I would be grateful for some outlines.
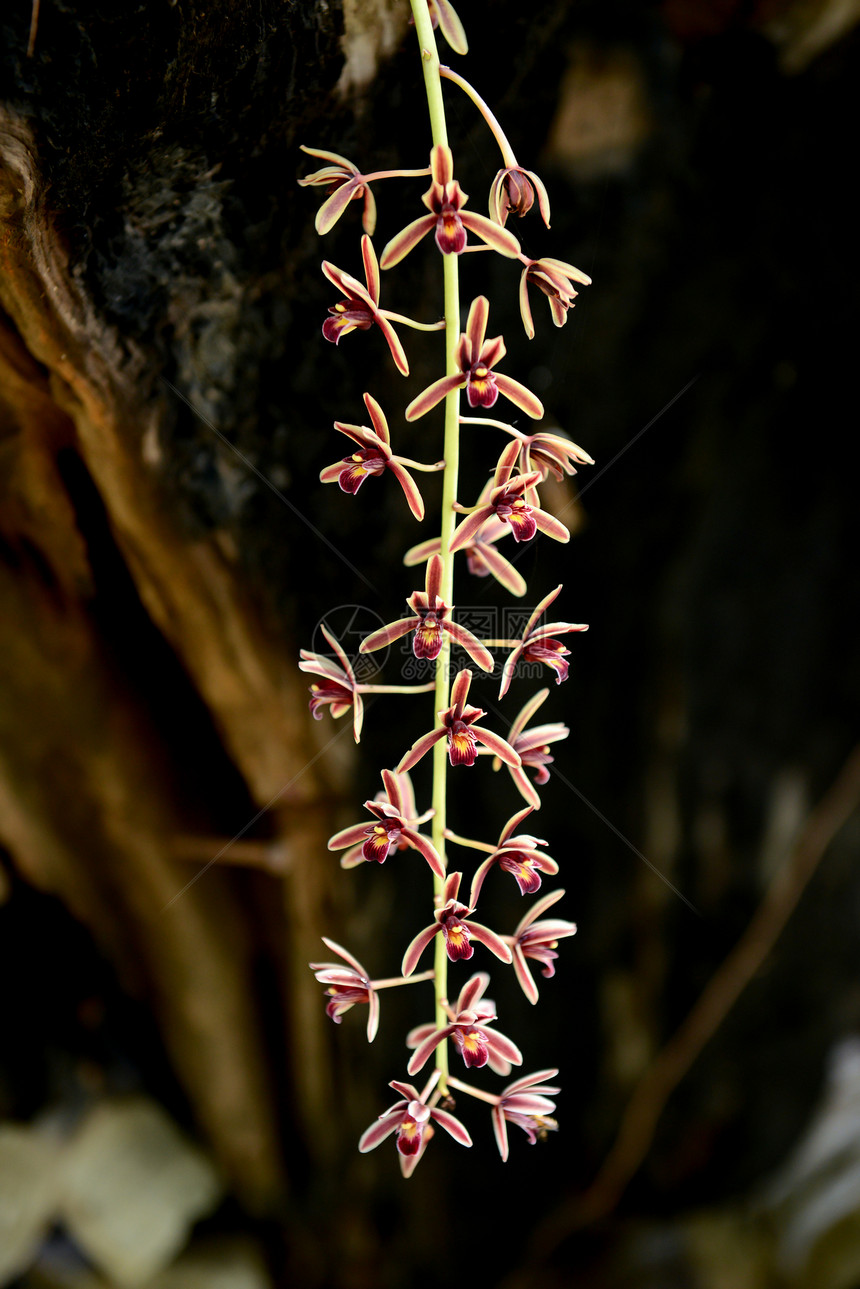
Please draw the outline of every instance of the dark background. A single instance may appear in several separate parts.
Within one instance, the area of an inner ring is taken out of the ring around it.
[[[31,436],[47,447],[89,574],[68,580],[39,506],[22,523],[14,472],[3,512],[4,611],[0,631],[33,647],[4,646],[9,694],[40,676],[0,727],[10,793],[29,823],[3,830],[9,890],[0,915],[6,978],[16,978],[0,1076],[2,1117],[27,1123],[50,1106],[139,1089],[150,1093],[222,1160],[235,1195],[209,1221],[213,1229],[250,1231],[265,1252],[273,1283],[420,1285],[465,1272],[485,1284],[708,1287],[739,1257],[750,1286],[812,1283],[808,1264],[779,1262],[784,1229],[759,1197],[799,1140],[821,1095],[830,1053],[860,1025],[854,822],[837,833],[785,931],[669,1100],[643,1164],[613,1211],[584,1224],[578,1202],[605,1158],[630,1094],[790,865],[792,844],[853,750],[860,688],[855,632],[857,514],[849,448],[854,429],[856,205],[851,199],[859,49],[857,32],[823,4],[460,4],[472,52],[451,62],[480,89],[500,118],[522,165],[540,170],[553,201],[551,233],[532,215],[512,227],[527,254],[569,259],[593,277],[562,330],[535,299],[536,340],[521,333],[514,265],[482,255],[463,261],[463,299],[484,290],[509,351],[502,368],[537,390],[556,424],[596,457],[577,477],[583,496],[553,494],[575,531],[569,547],[540,539],[519,558],[531,603],[564,581],[558,616],[591,624],[573,643],[571,677],[541,711],[571,725],[536,827],[561,865],[562,914],[579,924],[534,1010],[499,971],[491,991],[529,1069],[560,1066],[559,1134],[532,1150],[512,1127],[512,1160],[500,1165],[483,1109],[464,1111],[477,1145],[468,1155],[438,1140],[407,1185],[389,1147],[359,1159],[353,1141],[388,1103],[387,1078],[402,1077],[401,1032],[423,1018],[413,997],[384,996],[382,1034],[368,1054],[356,1014],[333,1035],[319,1025],[320,989],[299,973],[323,933],[351,946],[375,976],[393,974],[403,946],[427,915],[406,865],[342,875],[319,839],[360,816],[360,804],[426,723],[426,700],[382,698],[371,704],[358,758],[337,747],[313,765],[317,837],[303,849],[289,793],[243,836],[260,847],[298,835],[291,879],[223,861],[202,879],[239,938],[271,1133],[267,1181],[256,1188],[219,1135],[217,1099],[206,1108],[152,976],[161,932],[147,913],[126,962],[109,917],[74,891],[93,861],[66,815],[81,786],[60,774],[41,795],[20,785],[87,746],[89,702],[132,704],[133,742],[158,770],[148,791],[165,805],[164,834],[201,835],[198,868],[269,802],[268,782],[197,669],[194,636],[154,608],[128,508],[119,508],[86,418],[97,420],[83,390],[97,388],[132,459],[154,419],[160,449],[141,486],[176,551],[229,550],[229,574],[287,715],[270,713],[301,766],[333,731],[308,728],[294,657],[334,605],[358,605],[390,621],[419,582],[400,563],[404,548],[434,531],[414,524],[393,481],[370,480],[354,500],[316,483],[319,470],[346,450],[331,421],[361,421],[364,388],[380,398],[403,454],[430,461],[442,454],[440,414],[406,427],[401,408],[439,372],[440,338],[403,332],[413,371],[407,384],[392,369],[380,335],[358,333],[329,349],[318,330],[333,296],[318,261],[358,271],[358,206],[320,243],[312,226],[320,192],[294,185],[317,164],[297,151],[300,142],[345,154],[365,170],[425,164],[429,140],[413,34],[395,35],[368,83],[341,94],[343,16],[338,5],[196,5],[43,3],[32,59],[21,14],[4,18],[1,101],[32,133],[37,192],[23,218],[12,213],[5,330],[44,405],[34,420],[19,385],[8,379],[9,455]],[[51,651],[29,616],[50,579],[53,607],[67,619],[73,601],[109,695],[58,712],[51,693],[76,686],[66,650]],[[515,805],[507,780],[482,765],[452,777],[454,827],[492,840]],[[481,211],[498,156],[471,103],[445,89],[458,177]],[[384,281],[385,303],[427,321],[440,310],[439,259],[427,242]],[[89,312],[69,360],[62,305],[32,287],[41,254],[58,264]],[[378,185],[378,247],[415,214],[424,180]],[[490,430],[468,432],[462,500],[471,503],[495,457]],[[22,855],[37,824],[57,835],[73,859],[63,880]],[[500,879],[481,914],[506,931],[518,911]],[[819,1283],[855,1289],[852,1242]],[[497,588],[460,577],[460,606],[493,604]],[[167,848],[159,863],[178,891],[191,871]],[[318,527],[383,594],[370,590],[308,527]],[[92,879],[110,892],[116,847]],[[377,35],[394,18],[358,7]],[[108,354],[101,386],[84,352]],[[508,720],[535,686],[513,687]],[[486,681],[472,692],[491,711],[497,702]],[[259,689],[254,700],[261,730],[271,718]],[[329,1093],[316,1104],[301,1080]]]

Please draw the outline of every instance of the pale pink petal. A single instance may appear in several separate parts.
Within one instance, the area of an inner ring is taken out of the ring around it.
[[[364,1132],[359,1140],[358,1149],[360,1153],[366,1153],[375,1148],[401,1125],[403,1118],[403,1109],[393,1108]]]
[[[402,488],[413,516],[420,521],[424,516],[424,503],[419,490],[410,473],[393,457],[389,464],[389,468],[396,477]]]
[[[434,608],[439,598],[443,569],[443,562],[439,553],[434,553],[428,563],[425,581],[425,591],[430,609]]]
[[[345,869],[349,869],[357,867],[366,862],[363,852],[362,846],[357,845],[342,855],[340,861],[340,866]]]
[[[443,727],[423,736],[417,740],[403,757],[397,767],[397,773],[403,773],[410,770],[430,749],[438,740],[446,736],[447,730]]]
[[[538,989],[531,974],[525,958],[519,946],[515,945],[513,949],[513,964],[516,976],[528,1000],[533,1004],[537,1004],[539,997]]]
[[[496,861],[495,856],[491,855],[480,865],[475,874],[473,880],[469,898],[469,904],[470,908],[475,908],[484,882],[486,877]]]
[[[480,547],[480,555],[495,578],[502,585],[512,594],[518,597],[523,596],[527,590],[526,582],[512,564],[491,545],[482,543]]]
[[[435,553],[439,552],[441,548],[441,538],[431,538],[415,545],[406,552],[403,559],[404,566],[414,566],[425,561]]]
[[[396,366],[403,376],[408,376],[410,371],[408,362],[402,345],[390,322],[386,319],[382,313],[376,312],[375,319],[387,342]]]
[[[444,879],[445,871],[441,859],[431,841],[420,834],[409,828],[403,828],[402,834],[422,856],[426,859],[432,870],[440,879]]]
[[[499,846],[506,844],[512,844],[510,841],[519,826],[532,812],[531,807],[522,808],[508,820],[499,839]]]
[[[473,938],[481,942],[503,962],[508,963],[512,962],[512,953],[510,947],[493,930],[468,918],[465,923]]]
[[[367,654],[385,646],[404,636],[420,624],[420,617],[411,617],[395,621],[373,632],[362,641],[358,651],[363,654]]]
[[[348,171],[356,171],[356,168],[351,161],[339,154],[326,150],[311,148],[305,145],[299,145],[299,149],[308,155],[314,156],[320,159],[327,160],[338,166]],[[301,185],[307,181],[300,180],[297,182]]]
[[[453,158],[451,150],[447,145],[437,144],[432,148],[430,156],[430,163],[433,181],[438,185],[444,187],[453,180]]]
[[[471,1148],[472,1140],[464,1125],[453,1115],[435,1106],[431,1111],[431,1117],[460,1144]]]
[[[418,1026],[409,1031],[405,1041],[407,1047],[414,1050],[427,1038],[432,1034],[436,1032],[436,1027],[434,1023],[430,1022]]]
[[[508,1085],[504,1090],[503,1094],[506,1099],[511,1095],[540,1083],[549,1078],[553,1078],[559,1074],[558,1068],[548,1068],[529,1075],[525,1075]],[[544,1090],[551,1094],[558,1093],[561,1088],[548,1088]]]
[[[541,801],[537,790],[532,782],[528,777],[523,768],[519,767],[511,767],[510,772],[515,784],[523,797],[527,801],[532,805],[534,809],[539,809],[541,805]]]
[[[436,10],[439,21],[439,27],[447,42],[453,51],[463,56],[468,53],[468,44],[466,34],[459,18],[449,0],[436,0]]]
[[[559,521],[542,509],[536,509],[532,512],[538,529],[551,538],[565,545],[570,539],[570,534],[567,528]]]
[[[550,227],[550,204],[546,188],[542,181],[536,173],[532,172],[526,171],[527,176],[530,178],[535,188],[538,197],[539,211],[548,230]]]
[[[501,227],[490,219],[471,211],[460,211],[460,218],[463,226],[478,236],[483,241],[501,254],[508,258],[516,258],[520,252],[520,245],[516,238],[505,228]]]
[[[380,287],[379,263],[370,237],[365,234],[361,240],[361,250],[368,291],[375,304],[379,304]]]
[[[571,264],[549,257],[543,257],[541,262],[550,268],[556,270],[564,276],[572,279],[584,285],[592,285],[592,279],[586,274]]]
[[[379,997],[372,988],[369,992],[369,1010],[367,1026],[367,1036],[368,1042],[373,1042],[378,1030],[380,1011]]]
[[[333,952],[344,959],[361,976],[366,978],[366,971],[362,964],[348,951],[337,943],[323,935],[322,939],[326,946]]]
[[[315,230],[320,235],[325,235],[336,223],[340,218],[353,198],[357,186],[354,181],[346,180],[335,192],[330,195],[319,209],[315,219]]]
[[[327,483],[333,483],[338,482],[341,474],[345,468],[343,459],[331,465],[326,467],[321,471],[319,476],[320,482]]]
[[[465,668],[459,671],[456,676],[451,688],[451,706],[455,708],[464,706],[467,699],[472,678],[471,669]]]
[[[466,517],[456,531],[449,548],[450,553],[454,553],[472,543],[486,519],[493,514],[492,506],[484,506]]]
[[[408,1063],[407,1071],[411,1076],[420,1071],[426,1063],[430,1056],[444,1039],[453,1032],[454,1026],[448,1026],[440,1030],[434,1030],[433,1034],[419,1045]]]
[[[354,740],[356,743],[360,743],[360,737],[363,724],[364,712],[364,705],[363,700],[360,694],[356,692],[353,697],[353,718]]]
[[[440,923],[435,923],[424,929],[411,941],[404,954],[401,969],[402,975],[409,976],[413,973],[423,952],[437,933],[441,930]]]
[[[509,1151],[506,1122],[501,1107],[494,1106],[491,1112],[493,1127],[498,1148],[503,1162],[507,1162]]]
[[[489,984],[490,978],[487,972],[478,972],[473,975],[463,987],[457,1000],[456,1013],[473,1010],[475,1004],[484,994]]]
[[[492,655],[477,639],[474,635],[465,628],[451,621],[445,621],[442,628],[451,638],[456,643],[467,652],[474,662],[488,673],[493,670],[494,662]]]
[[[544,414],[544,408],[538,397],[514,379],[499,373],[494,373],[496,386],[507,398],[533,419],[541,419]]]
[[[479,356],[479,361],[489,368],[494,367],[506,354],[506,347],[502,336],[498,336],[494,338],[486,341],[482,347]]]
[[[375,309],[375,305],[365,287],[356,279],[327,261],[323,261],[321,267],[324,274],[344,295],[357,297]]]
[[[430,214],[418,218],[405,227],[389,241],[383,251],[380,261],[381,269],[386,270],[396,265],[436,226],[436,215]]]
[[[493,1050],[504,1060],[514,1065],[522,1065],[522,1052],[510,1039],[494,1030],[488,1029],[485,1032]]]
[[[405,412],[405,420],[410,421],[418,419],[431,410],[450,393],[464,386],[467,382],[468,378],[465,373],[459,373],[441,378],[430,385],[409,404]]]
[[[328,840],[327,848],[332,851],[346,848],[361,843],[365,840],[370,822],[353,825],[343,829],[336,833]]]
[[[521,758],[505,739],[489,730],[477,725],[471,725],[471,729],[476,738],[480,741],[509,766],[520,766]]]
[[[465,333],[468,344],[468,365],[476,362],[484,342],[489,310],[489,300],[482,295],[475,298],[471,304],[468,316]]]
[[[521,644],[512,651],[506,660],[503,668],[499,693],[499,699],[502,699],[507,693],[515,671],[516,665],[520,658],[524,650],[525,645]]]
[[[491,487],[494,489],[506,484],[511,480],[513,470],[520,451],[520,441],[515,438],[508,442],[499,457],[493,477]]]
[[[521,920],[516,929],[515,936],[519,937],[532,923],[539,919],[544,912],[564,896],[565,890],[559,889],[543,895],[535,902]]]

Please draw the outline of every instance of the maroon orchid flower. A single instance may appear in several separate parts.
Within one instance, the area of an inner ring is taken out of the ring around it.
[[[542,963],[542,975],[548,979],[555,975],[554,961],[558,956],[556,949],[558,940],[576,934],[576,924],[560,919],[536,920],[566,893],[561,889],[547,894],[540,898],[518,924],[513,936],[508,938],[512,948],[514,971],[527,998],[535,1005],[538,1000],[538,990],[530,971],[526,960],[531,959]]]
[[[502,520],[493,517],[482,526],[464,551],[469,572],[478,577],[494,576],[511,594],[520,597],[526,593],[527,586],[525,581],[513,565],[496,550],[495,543],[511,531],[509,525]],[[420,563],[441,550],[441,539],[435,538],[418,544],[410,549],[404,557],[404,563],[408,566]]]
[[[523,216],[531,210],[537,192],[540,213],[546,227],[550,228],[550,208],[548,195],[545,187],[538,175],[517,165],[513,165],[498,171],[491,186],[489,201],[490,216],[499,226],[504,226],[509,215]]]
[[[564,622],[551,622],[538,627],[537,622],[549,606],[556,600],[562,589],[561,584],[539,602],[529,618],[521,638],[506,661],[503,669],[499,696],[500,700],[507,692],[517,664],[520,660],[541,662],[556,670],[556,683],[560,684],[568,678],[569,668],[566,658],[570,653],[555,636],[562,634],[588,631],[588,625]]]
[[[431,213],[413,221],[392,238],[383,250],[380,262],[382,269],[386,270],[396,265],[431,231],[435,231],[436,244],[443,254],[460,254],[466,247],[468,229],[493,249],[509,258],[517,258],[520,252],[519,244],[513,235],[484,216],[462,209],[468,199],[453,176],[453,160],[450,148],[437,144],[431,151],[430,160],[432,179],[430,190],[421,198]]]
[[[418,1026],[407,1035],[407,1046],[416,1049],[406,1069],[410,1075],[416,1074],[425,1064],[440,1043],[450,1037],[461,1055],[467,1068],[481,1068],[487,1064],[503,1077],[510,1073],[511,1066],[522,1064],[522,1055],[514,1043],[490,1027],[490,1023],[496,1019],[494,1007],[488,1000],[481,1001],[490,979],[488,973],[474,974],[461,991],[455,1008],[450,1011],[451,1023],[439,1029],[433,1024]]]
[[[340,1024],[342,1016],[355,1005],[369,1004],[367,1035],[369,1043],[375,1039],[379,1022],[379,1000],[368,974],[362,965],[347,950],[328,938],[322,937],[323,941],[329,949],[343,959],[347,966],[335,963],[313,963],[309,964],[318,981],[329,986],[326,992],[330,999],[326,1005],[326,1013],[336,1024]]]
[[[416,591],[406,601],[415,616],[393,622],[370,634],[360,645],[360,653],[368,653],[383,647],[414,630],[413,649],[416,658],[435,660],[441,651],[444,633],[465,650],[476,664],[489,673],[493,668],[493,657],[471,632],[450,620],[453,607],[444,603],[439,596],[443,567],[441,556],[437,553],[431,556],[427,566],[425,592]]]
[[[537,470],[540,474],[540,480],[544,481],[550,473],[557,481],[561,481],[565,475],[571,476],[577,473],[574,462],[581,465],[595,465],[594,459],[580,447],[562,435],[544,431],[530,436],[519,436],[519,471],[525,475]]]
[[[331,194],[319,209],[315,219],[315,227],[318,235],[324,235],[332,228],[353,200],[363,200],[362,226],[365,234],[372,236],[375,230],[377,214],[375,201],[367,177],[360,173],[356,166],[340,154],[300,145],[300,151],[330,163],[326,167],[297,181],[299,186],[325,186]]]
[[[419,738],[401,760],[397,768],[400,773],[412,769],[437,741],[447,737],[450,765],[473,765],[477,755],[476,740],[488,747],[507,764],[520,765],[519,757],[501,736],[474,723],[486,714],[484,710],[466,705],[472,674],[470,669],[463,669],[457,674],[451,689],[452,706],[439,714],[441,722],[440,727]]]
[[[512,1123],[527,1133],[529,1143],[533,1145],[549,1131],[557,1130],[557,1122],[549,1116],[555,1108],[555,1102],[549,1099],[560,1091],[558,1087],[546,1085],[543,1080],[554,1078],[558,1073],[558,1069],[546,1069],[514,1081],[503,1090],[491,1112],[494,1131],[501,1158],[506,1163],[509,1153],[507,1123]]]
[[[368,477],[381,475],[388,469],[395,476],[403,490],[412,513],[420,521],[424,515],[424,503],[415,481],[406,469],[405,463],[415,467],[419,464],[392,453],[390,445],[390,434],[386,418],[379,404],[368,392],[363,397],[374,429],[338,422],[334,422],[334,428],[351,439],[359,446],[359,450],[323,469],[319,476],[322,483],[337,482],[344,492],[354,496]],[[423,470],[435,470],[439,465],[417,467]]]
[[[475,939],[487,947],[503,962],[512,962],[512,952],[501,938],[489,928],[472,920],[470,915],[473,910],[457,900],[462,874],[452,873],[447,876],[441,898],[441,907],[436,910],[434,923],[420,932],[408,946],[403,958],[402,975],[409,976],[413,973],[423,952],[437,934],[442,933],[445,940],[447,957],[452,961],[467,960],[473,956],[474,950],[471,940]]]
[[[353,848],[341,862],[343,867],[352,867],[361,862],[374,861],[383,864],[393,849],[412,848],[419,852],[427,861],[435,875],[444,880],[445,870],[439,855],[431,841],[416,831],[416,825],[432,816],[432,811],[418,820],[414,815],[414,798],[408,774],[381,770],[385,792],[384,798],[364,802],[365,808],[376,818],[373,824],[360,823],[350,826],[334,834],[327,843],[329,850],[334,851],[346,848]]]
[[[551,692],[545,688],[533,695],[523,707],[508,732],[507,740],[521,757],[521,767],[507,767],[522,797],[537,810],[542,803],[535,787],[525,773],[526,767],[536,769],[535,784],[544,785],[550,777],[547,767],[554,759],[549,753],[549,744],[566,738],[569,734],[569,727],[557,722],[526,729],[528,723]],[[501,760],[494,758],[492,769],[497,771],[501,766]]]
[[[475,873],[469,899],[471,908],[476,906],[483,884],[491,868],[497,865],[504,871],[513,875],[521,894],[533,894],[541,887],[540,873],[557,874],[559,865],[548,855],[540,853],[538,847],[547,845],[545,841],[528,834],[517,834],[516,829],[532,813],[534,806],[528,805],[510,818],[503,829],[496,847]]]
[[[535,488],[540,478],[539,471],[511,476],[512,464],[519,450],[518,442],[514,439],[506,447],[499,460],[489,491],[485,489],[475,508],[470,512],[457,529],[450,547],[451,554],[472,545],[486,522],[494,518],[507,524],[517,542],[532,540],[538,530],[557,541],[567,543],[571,537],[566,527],[540,507]]]
[[[535,333],[528,293],[529,284],[537,286],[548,298],[553,320],[557,327],[564,325],[569,309],[573,307],[577,293],[572,284],[574,280],[583,285],[591,285],[590,277],[574,266],[551,258],[532,260],[521,257],[525,265],[520,281],[519,295],[521,316],[527,336],[532,339]]]
[[[363,235],[361,245],[367,287],[326,260],[322,264],[323,273],[343,294],[344,298],[329,309],[330,316],[323,324],[323,336],[337,346],[342,337],[354,330],[369,330],[374,324],[379,326],[387,342],[396,366],[404,376],[409,376],[409,366],[401,343],[392,326],[387,313],[379,308],[380,290],[379,264],[370,237]]]
[[[410,403],[405,412],[406,419],[411,421],[422,417],[454,390],[465,387],[468,401],[471,407],[492,408],[501,393],[533,419],[540,419],[544,414],[543,404],[533,393],[514,379],[491,370],[506,352],[504,342],[501,336],[485,341],[489,307],[487,297],[480,296],[473,300],[468,316],[466,332],[460,335],[457,354],[458,373],[443,377],[429,386]]]
[[[436,1080],[420,1095],[412,1084],[392,1080],[389,1085],[403,1097],[389,1108],[361,1136],[358,1148],[361,1153],[368,1153],[393,1133],[397,1133],[396,1144],[400,1157],[401,1170],[404,1177],[409,1177],[423,1154],[432,1134],[431,1120],[436,1122],[460,1144],[467,1147],[472,1145],[471,1137],[463,1124],[453,1115],[437,1107],[428,1106],[425,1101]]]
[[[349,660],[339,643],[323,624],[322,633],[338,659],[337,663],[328,657],[305,650],[300,650],[299,670],[321,677],[322,683],[313,683],[310,687],[311,698],[309,705],[312,716],[317,720],[322,719],[322,708],[328,705],[335,720],[352,708],[355,743],[359,743],[363,719],[364,707],[357,680]]]

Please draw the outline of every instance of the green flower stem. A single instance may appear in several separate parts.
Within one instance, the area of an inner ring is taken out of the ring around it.
[[[440,75],[458,85],[471,100],[481,113],[499,145],[506,169],[517,168],[518,164],[512,148],[499,122],[486,103],[471,84],[451,69],[445,66],[440,68]]]
[[[445,431],[443,455],[446,465],[443,480],[441,539],[443,570],[440,596],[447,603],[453,603],[453,557],[448,553],[455,527],[454,503],[456,498],[459,462],[459,390],[453,390],[445,399]],[[447,146],[448,140],[437,47],[426,0],[410,0],[420,47],[433,144]],[[460,322],[458,256],[449,254],[443,256],[446,351],[446,375],[455,375],[459,370],[456,359]],[[433,748],[433,782],[432,805],[435,811],[431,833],[432,840],[445,866],[446,791],[447,783],[447,739],[440,739]],[[447,1024],[447,975],[448,961],[444,936],[435,936],[435,1022],[438,1029]],[[437,659],[435,691],[435,712],[445,711],[450,705],[450,641],[445,633],[443,646]],[[436,1067],[439,1074],[438,1090],[441,1096],[447,1092],[448,1069],[448,1040],[436,1049]],[[443,882],[434,873],[434,898],[437,908],[442,904]]]

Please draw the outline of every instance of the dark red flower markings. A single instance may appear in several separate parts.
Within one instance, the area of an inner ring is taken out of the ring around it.
[[[474,952],[473,939],[483,944],[502,961],[507,963],[512,960],[512,954],[504,940],[489,928],[471,918],[472,909],[457,899],[462,873],[449,873],[446,878],[442,894],[440,907],[436,910],[433,923],[419,932],[407,948],[403,958],[402,972],[405,977],[413,973],[423,952],[438,933],[444,936],[447,955],[450,961],[469,960]]]
[[[414,795],[408,773],[382,770],[384,792],[376,800],[364,802],[365,807],[375,819],[371,824],[361,823],[349,826],[334,834],[328,841],[328,849],[333,851],[347,849],[348,853],[341,862],[343,867],[352,867],[361,862],[384,863],[393,850],[414,849],[425,858],[436,876],[441,880],[446,876],[440,856],[430,840],[417,831],[419,825],[432,815],[432,811],[420,817],[415,814]]]
[[[442,738],[447,738],[450,765],[473,765],[477,754],[476,742],[481,742],[509,765],[520,765],[520,758],[503,738],[477,723],[485,714],[483,709],[467,705],[466,701],[473,673],[467,668],[457,674],[451,689],[452,706],[439,714],[441,725],[417,740],[401,760],[397,768],[399,772],[408,771]]]
[[[416,591],[406,601],[413,612],[412,616],[394,621],[372,633],[361,643],[360,652],[368,653],[386,646],[413,631],[412,649],[415,657],[434,661],[441,651],[445,635],[464,649],[478,666],[489,672],[493,667],[493,657],[474,635],[451,619],[453,606],[446,604],[439,596],[443,567],[441,556],[435,552],[428,561],[424,592]]]
[[[320,471],[320,481],[324,483],[337,482],[342,491],[354,496],[368,478],[381,475],[388,471],[396,478],[415,517],[420,520],[424,514],[424,502],[415,481],[404,463],[405,459],[392,452],[387,420],[379,404],[368,392],[363,397],[373,428],[338,422],[334,422],[334,429],[354,441],[358,450]]]
[[[522,1064],[522,1053],[513,1042],[492,1027],[492,1022],[497,1019],[493,1004],[482,998],[489,983],[489,974],[481,972],[471,977],[461,991],[455,1006],[449,1010],[451,1024],[438,1028],[433,1024],[421,1025],[412,1030],[407,1037],[407,1046],[415,1050],[406,1069],[412,1076],[422,1069],[438,1046],[448,1038],[452,1040],[467,1068],[482,1068],[489,1064],[494,1071],[503,1075],[509,1074],[512,1066]]]
[[[324,321],[322,329],[325,338],[337,345],[344,336],[355,330],[368,330],[375,325],[382,331],[398,370],[406,377],[409,373],[409,365],[401,343],[386,313],[379,308],[380,294],[379,264],[370,238],[366,234],[362,237],[361,248],[366,282],[364,286],[350,275],[327,261],[322,262],[322,272],[342,293],[344,298],[329,308],[330,317]]]

